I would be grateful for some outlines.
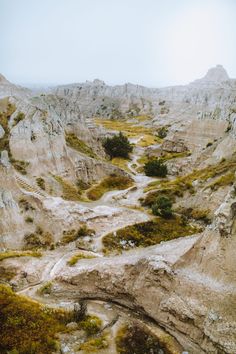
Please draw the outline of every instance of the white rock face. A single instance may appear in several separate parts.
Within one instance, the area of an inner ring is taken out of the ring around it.
[[[29,89],[18,86],[11,83],[2,75],[0,73],[0,98],[2,98],[8,96],[16,96],[14,95],[21,97],[28,97],[31,95],[31,91]]]
[[[4,137],[3,136],[5,135],[5,132],[2,126],[0,124],[0,139]]]
[[[206,75],[201,79],[194,81],[195,85],[197,82],[198,84],[211,83],[213,84],[222,82],[227,81],[230,79],[227,73],[227,72],[222,65],[217,65],[216,67],[209,69]]]

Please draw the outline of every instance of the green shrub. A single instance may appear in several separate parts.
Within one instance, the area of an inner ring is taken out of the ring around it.
[[[116,135],[111,138],[107,137],[103,143],[103,146],[105,150],[105,152],[109,155],[111,159],[115,157],[119,157],[128,158],[133,149],[132,145],[129,142],[128,138],[120,132],[119,135]]]
[[[144,171],[147,176],[163,177],[167,177],[166,176],[168,172],[167,167],[162,161],[157,159],[155,159],[148,161],[144,166]]]
[[[172,203],[170,199],[166,197],[162,196],[161,196],[157,198],[155,202],[152,206],[152,211],[154,215],[159,216],[160,216],[167,219],[173,216],[172,207]]]
[[[162,127],[158,130],[158,134],[157,134],[159,138],[163,139],[167,136],[168,130],[166,127]]]
[[[25,218],[25,222],[29,223],[33,223],[34,219],[31,217],[29,216]]]

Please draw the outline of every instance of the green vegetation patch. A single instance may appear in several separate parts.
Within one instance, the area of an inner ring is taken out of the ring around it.
[[[71,257],[69,261],[67,262],[69,266],[72,266],[76,265],[79,260],[86,259],[91,259],[96,258],[95,256],[87,254],[81,253],[79,253]]]
[[[117,135],[112,136],[114,137],[107,137],[103,142],[103,146],[107,155],[109,155],[111,159],[115,157],[119,157],[127,159],[129,158],[129,153],[131,153],[133,149],[133,147],[130,143],[127,137],[121,132]]]
[[[131,172],[128,166],[129,165],[127,165],[130,160],[128,159],[123,158],[119,157],[116,157],[111,160],[111,162],[112,164],[130,173]]]
[[[105,193],[109,191],[116,190],[123,190],[128,188],[132,186],[133,182],[131,178],[129,177],[123,176],[119,176],[114,174],[109,176],[102,180],[99,184],[94,186],[88,190],[87,195],[87,197],[91,200],[99,200],[103,195]]]
[[[77,240],[78,238],[87,236],[91,236],[96,233],[95,232],[93,229],[89,229],[86,225],[82,225],[78,230],[73,229],[71,230],[63,231],[63,236],[60,242],[60,243],[64,245]]]
[[[116,348],[118,353],[123,354],[129,354],[133,353],[138,354],[158,354],[161,352],[170,353],[166,351],[164,351],[166,347],[162,347],[158,340],[140,327],[135,324],[131,326],[125,326],[120,329],[117,334],[116,339]]]
[[[79,328],[85,331],[88,336],[94,335],[98,333],[101,330],[102,326],[102,322],[100,318],[96,316],[87,315],[80,323],[79,321]]]
[[[109,345],[109,343],[106,335],[104,335],[97,338],[92,338],[88,340],[84,343],[80,345],[79,350],[83,350],[86,353],[91,353],[99,351],[103,349],[106,349]]]
[[[145,163],[144,167],[144,171],[147,176],[151,176],[162,177],[160,178],[166,177],[166,176],[168,172],[167,167],[163,162],[161,159],[152,159]]]
[[[209,224],[211,221],[210,212],[211,211],[207,209],[191,208],[179,207],[176,211],[181,214],[187,219],[192,219],[197,221],[201,221],[205,223],[205,224]]]
[[[42,177],[38,177],[37,179],[36,177],[36,182],[39,187],[43,190],[47,189],[46,188],[45,181]]]
[[[97,158],[97,156],[93,151],[85,142],[81,140],[73,133],[66,133],[66,142],[68,146],[81,153],[85,154],[90,157],[93,158]]]
[[[220,188],[221,187],[233,185],[233,184],[235,181],[235,171],[231,171],[225,174],[226,175],[221,176],[210,184],[206,186],[209,187],[213,190],[216,190]]]
[[[53,285],[52,282],[48,281],[49,282],[44,283],[37,291],[38,294],[43,295],[47,294],[48,296],[51,293]]]
[[[31,250],[43,248],[48,248],[52,245],[54,240],[52,234],[48,232],[43,231],[40,227],[37,227],[34,233],[30,233],[25,235],[24,238],[24,249],[27,250]]]
[[[3,252],[0,252],[0,261],[4,260],[4,259],[20,257],[40,257],[43,255],[39,252],[33,251],[7,251]]]
[[[55,310],[43,307],[42,305],[25,297],[15,294],[8,286],[0,285],[0,353],[10,353],[26,354],[30,353],[34,354],[51,353],[58,349],[58,346],[56,340],[57,333],[67,330],[66,329],[65,325],[66,315],[62,310]]]
[[[13,104],[9,103],[8,97],[4,99],[0,100],[0,123],[3,128],[5,132],[5,135],[0,140],[0,151],[6,150],[7,152],[8,150],[9,157],[11,156],[9,142],[10,131],[9,126],[9,122],[11,115],[15,112],[16,108]]]
[[[177,238],[185,236],[194,234],[200,231],[200,229],[196,227],[186,224],[186,222],[183,222],[182,218],[178,216],[174,216],[170,219],[165,219],[158,217],[151,221],[139,223],[129,226],[119,230],[114,233],[110,233],[104,236],[103,240],[104,252],[110,252],[114,250],[118,250],[119,251],[131,249],[137,247],[145,247],[157,244],[163,241],[168,241]]]
[[[156,189],[164,191],[173,191],[174,194],[179,195],[185,191],[189,189],[193,189],[192,183],[196,180],[203,181],[207,181],[208,179],[227,174],[230,172],[236,172],[236,159],[234,155],[231,159],[227,160],[223,160],[216,165],[212,165],[200,170],[196,170],[189,174],[184,176],[179,177],[173,180],[163,181],[155,181],[150,183],[146,189],[147,192],[151,190]],[[229,178],[230,182],[231,184],[231,180]]]
[[[10,158],[10,160],[12,164],[17,171],[23,175],[26,175],[27,173],[27,167],[29,166],[29,162],[25,161],[17,160],[13,158]]]

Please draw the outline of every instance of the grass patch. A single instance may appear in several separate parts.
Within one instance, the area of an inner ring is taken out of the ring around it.
[[[25,235],[24,238],[24,249],[27,250],[32,250],[42,248],[46,249],[47,248],[51,247],[51,244],[52,246],[54,240],[52,234],[48,232],[44,232],[40,227],[37,227],[34,233],[30,233]]]
[[[206,209],[192,208],[187,208],[181,207],[176,210],[176,211],[181,214],[186,218],[189,219],[193,219],[197,221],[202,221],[206,224],[208,224],[211,222],[211,218],[209,217],[210,213],[210,210]]]
[[[127,164],[130,160],[119,157],[116,157],[111,160],[111,162],[112,164],[130,173],[131,172]]]
[[[91,259],[96,258],[95,256],[81,253],[77,254],[71,257],[71,259],[67,262],[69,266],[73,266],[76,265],[79,260],[84,259]]]
[[[91,200],[99,200],[103,195],[105,193],[109,191],[116,190],[123,190],[128,188],[132,186],[133,182],[131,178],[129,177],[113,175],[109,175],[111,176],[105,178],[98,184],[89,189],[87,193],[87,197]]]
[[[103,238],[104,252],[110,252],[114,250],[118,250],[119,251],[131,249],[137,247],[145,247],[157,244],[163,241],[167,241],[184,236],[191,235],[200,231],[200,229],[187,224],[178,216],[174,216],[173,218],[169,219],[164,219],[158,217],[151,221],[139,223],[129,226],[128,226],[113,233],[108,234]]]
[[[10,160],[12,164],[17,171],[23,175],[26,175],[27,173],[27,167],[29,166],[29,162],[19,160],[13,159],[15,158],[10,158]]]
[[[209,185],[208,184],[206,188],[210,187],[212,190],[216,190],[222,187],[233,185],[233,184],[235,180],[235,171],[232,171],[225,174],[226,175],[221,176],[214,181]]]
[[[78,188],[78,187],[67,181],[62,178],[63,177],[57,176],[53,176],[55,180],[59,183],[62,189],[62,198],[66,200],[73,201],[82,201],[81,192]]]
[[[151,145],[153,145],[159,143],[161,139],[156,136],[152,134],[144,134],[140,140],[138,141],[137,145],[143,147],[147,147]]]
[[[95,232],[93,229],[89,229],[86,225],[83,225],[77,230],[72,229],[72,230],[63,231],[63,236],[60,242],[63,245],[76,241],[78,238],[88,236],[95,234]]]
[[[88,336],[94,335],[98,333],[101,329],[102,325],[102,322],[100,318],[96,316],[87,315],[79,324],[79,329],[81,329],[85,331]]]
[[[82,350],[87,353],[96,352],[103,349],[106,349],[108,346],[109,345],[108,340],[106,335],[103,335],[103,336],[96,338],[92,338],[87,341],[84,343],[80,345],[79,350]]]
[[[33,251],[5,251],[0,253],[0,261],[4,260],[4,259],[20,257],[40,257],[43,255],[39,252]]]
[[[152,134],[153,129],[139,125],[135,125],[132,123],[128,122],[124,120],[123,121],[113,120],[95,119],[95,123],[99,125],[101,125],[108,130],[120,131],[126,134],[128,136],[126,137],[135,138],[144,134]]]
[[[182,152],[174,152],[172,153],[168,152],[163,156],[160,157],[162,161],[167,161],[173,159],[182,158],[186,157],[191,156],[191,152],[189,151],[186,151]]]
[[[66,133],[66,142],[68,146],[75,150],[88,156],[92,158],[97,158],[97,156],[93,151],[86,143],[81,140],[73,133]]]
[[[5,132],[5,135],[0,140],[0,151],[6,150],[7,152],[8,150],[9,157],[11,156],[9,142],[10,129],[9,128],[9,122],[11,115],[15,112],[16,108],[15,105],[14,105],[10,103],[8,98],[5,98],[0,100],[0,123],[3,128]]]
[[[46,188],[45,184],[45,180],[41,177],[37,177],[39,178],[36,178],[36,182],[39,187],[43,190],[47,189]]]
[[[12,267],[8,267],[6,268],[4,267],[0,267],[0,282],[9,282],[12,278],[16,276],[17,272],[16,268]]]
[[[40,287],[37,291],[38,294],[43,295],[47,295],[45,294],[49,295],[51,293],[52,289],[52,282],[49,281],[47,282]]]
[[[25,297],[15,294],[8,286],[0,285],[0,353],[16,353],[23,354],[30,353],[34,354],[51,353],[58,349],[57,341],[57,333],[62,332],[66,330],[65,324],[67,316],[64,310],[55,310],[43,307],[42,305]]]

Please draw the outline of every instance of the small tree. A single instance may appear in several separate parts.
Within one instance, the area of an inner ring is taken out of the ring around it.
[[[110,157],[111,159],[115,157],[129,158],[129,153],[132,152],[133,148],[129,141],[127,137],[120,132],[118,135],[116,135],[111,138],[107,137],[103,143],[103,146],[106,152]]]
[[[168,172],[167,167],[161,160],[155,159],[147,162],[144,166],[144,170],[146,175],[149,176],[162,177],[166,177],[166,176]]]
[[[152,206],[152,211],[154,215],[159,216],[160,216],[167,219],[172,217],[173,214],[172,209],[172,203],[170,199],[166,197],[162,196],[158,197],[154,204]]]

